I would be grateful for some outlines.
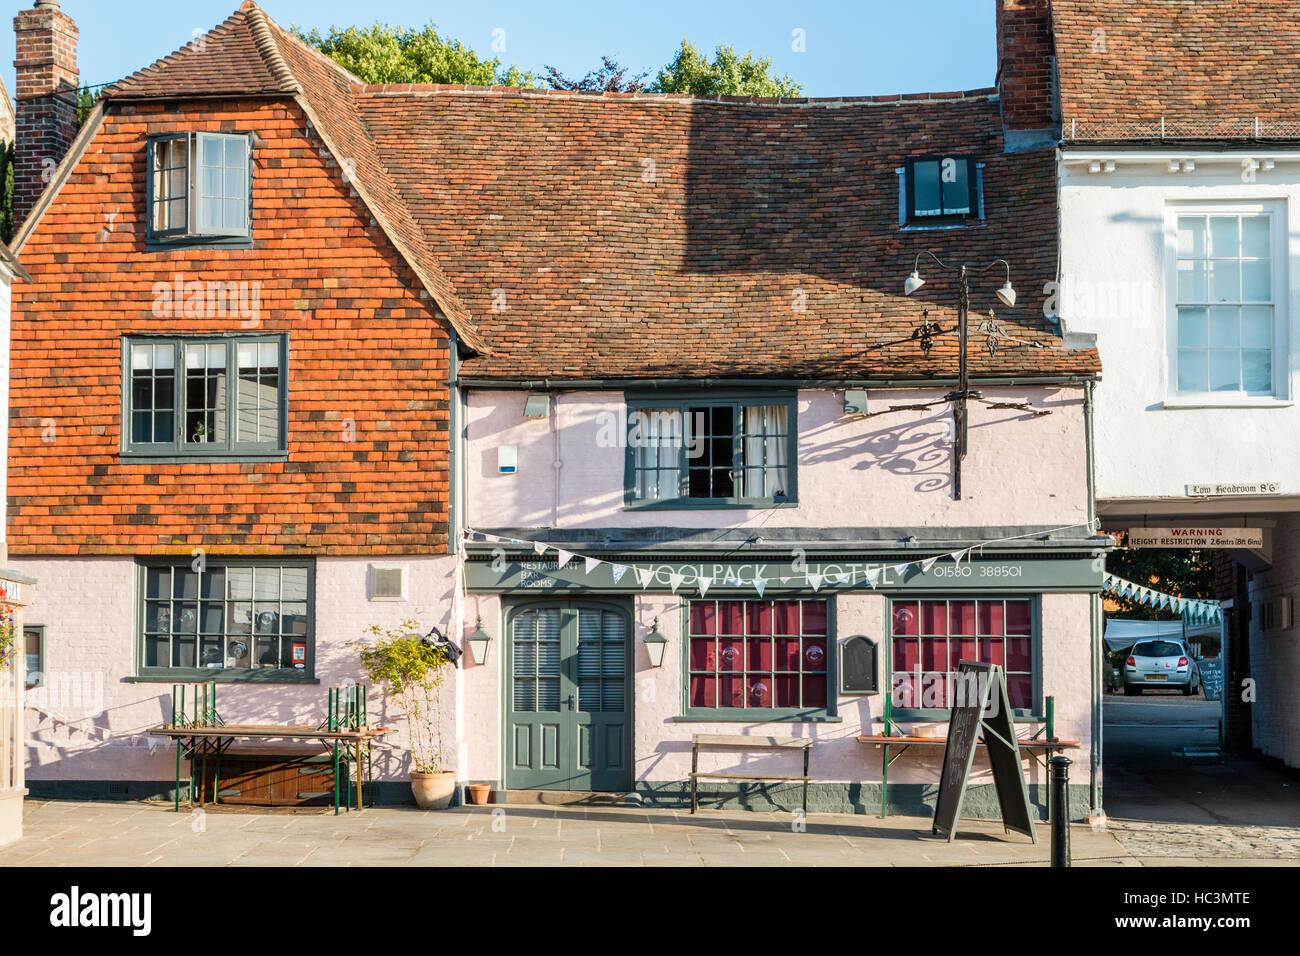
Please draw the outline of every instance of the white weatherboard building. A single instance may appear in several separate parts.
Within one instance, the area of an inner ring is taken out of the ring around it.
[[[1255,703],[1241,711],[1225,700],[1234,737],[1291,766],[1300,766],[1300,721],[1296,704],[1300,678],[1300,636],[1289,610],[1300,576],[1300,550],[1293,544],[1300,532],[1300,353],[1300,313],[1294,296],[1300,291],[1300,150],[1123,147],[1067,141],[1060,158],[1061,271],[1055,305],[1067,330],[1096,334],[1106,378],[1096,395],[1097,501],[1106,530],[1141,528],[1260,529],[1257,535],[1236,534],[1228,552],[1246,571],[1245,594],[1228,596],[1224,623],[1229,641],[1228,686],[1240,694],[1242,680],[1254,680]]]

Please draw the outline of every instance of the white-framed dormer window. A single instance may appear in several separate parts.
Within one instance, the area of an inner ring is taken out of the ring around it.
[[[1287,246],[1284,204],[1264,202],[1191,205],[1171,202],[1166,211],[1166,257],[1168,270],[1169,336],[1169,387],[1174,398],[1217,402],[1287,398]]]

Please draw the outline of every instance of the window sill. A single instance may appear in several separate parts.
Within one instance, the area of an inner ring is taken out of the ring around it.
[[[899,226],[899,232],[923,232],[946,231],[973,228],[982,228],[986,226],[986,221],[978,219],[974,219],[969,221],[936,223],[931,224],[910,222]]]
[[[227,452],[204,454],[166,452],[156,453],[123,450],[118,453],[121,461],[135,461],[168,464],[195,463],[219,463],[286,462],[290,459],[287,451],[280,451],[263,453],[251,452]]]
[[[233,237],[211,236],[184,236],[168,238],[146,236],[146,252],[157,252],[178,249],[253,249],[253,240],[251,236]]]
[[[239,683],[265,685],[279,684],[284,685],[318,685],[322,682],[316,677],[292,677],[285,675],[263,678],[254,677],[246,674],[234,675],[224,674],[220,671],[197,672],[193,671],[182,671],[170,676],[149,676],[133,675],[122,678],[122,683],[156,683],[160,684],[205,683]]]
[[[711,509],[723,510],[748,509],[764,510],[766,509],[796,507],[799,502],[795,499],[730,500],[677,498],[673,499],[638,501],[624,501],[624,511],[658,510],[688,510]]]
[[[1161,404],[1161,408],[1173,410],[1208,408],[1286,408],[1293,407],[1295,403],[1288,399],[1261,397],[1215,397],[1211,396],[1199,397],[1168,397]]]
[[[670,719],[675,723],[843,723],[843,718],[838,716],[812,713],[776,714],[759,711],[752,711],[745,713],[720,712],[716,714],[704,714],[697,712],[690,712]]]

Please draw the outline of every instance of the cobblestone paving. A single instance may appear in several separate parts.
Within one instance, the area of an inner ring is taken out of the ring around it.
[[[1158,858],[1172,860],[1221,860],[1242,863],[1300,865],[1300,828],[1120,821],[1111,819],[1107,826],[1126,853],[1140,859]]]

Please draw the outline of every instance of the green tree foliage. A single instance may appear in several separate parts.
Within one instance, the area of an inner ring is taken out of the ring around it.
[[[349,27],[344,29],[332,26],[326,36],[316,29],[305,31],[295,24],[292,29],[296,36],[325,53],[363,81],[369,83],[428,83],[519,86],[536,87],[539,81],[533,71],[525,71],[514,65],[504,66],[499,58],[482,58],[469,46],[457,40],[441,36],[432,21],[422,28],[398,27],[377,23],[368,28]]]
[[[373,684],[382,687],[404,713],[408,722],[408,736],[413,768],[419,772],[434,773],[443,769],[445,750],[442,720],[441,689],[450,660],[444,651],[424,642],[420,635],[421,626],[416,619],[408,619],[393,627],[371,626],[367,628],[368,641],[352,642],[358,646],[360,663]]]
[[[1110,552],[1106,559],[1106,571],[1128,580],[1175,596],[1196,599],[1217,599],[1214,569],[1215,551],[1208,549],[1165,550],[1151,549],[1121,549]],[[1108,599],[1119,606],[1118,616],[1148,620],[1172,619],[1178,616],[1167,609],[1161,610],[1107,594]]]
[[[13,199],[14,183],[14,163],[15,143],[0,141],[0,181],[3,191],[0,195],[0,240],[7,245],[12,241],[14,230]]]
[[[713,61],[684,38],[682,44],[670,62],[658,74],[650,89],[656,92],[691,94],[697,96],[727,95],[792,97],[801,95],[803,85],[787,74],[780,77],[771,76],[771,58],[757,58],[751,51],[740,56],[732,46],[717,46]]]
[[[628,68],[607,56],[602,56],[602,66],[585,74],[581,79],[571,79],[552,66],[545,66],[545,81],[552,89],[585,92],[639,92],[646,88],[644,81],[648,75],[648,71],[627,78]]]

